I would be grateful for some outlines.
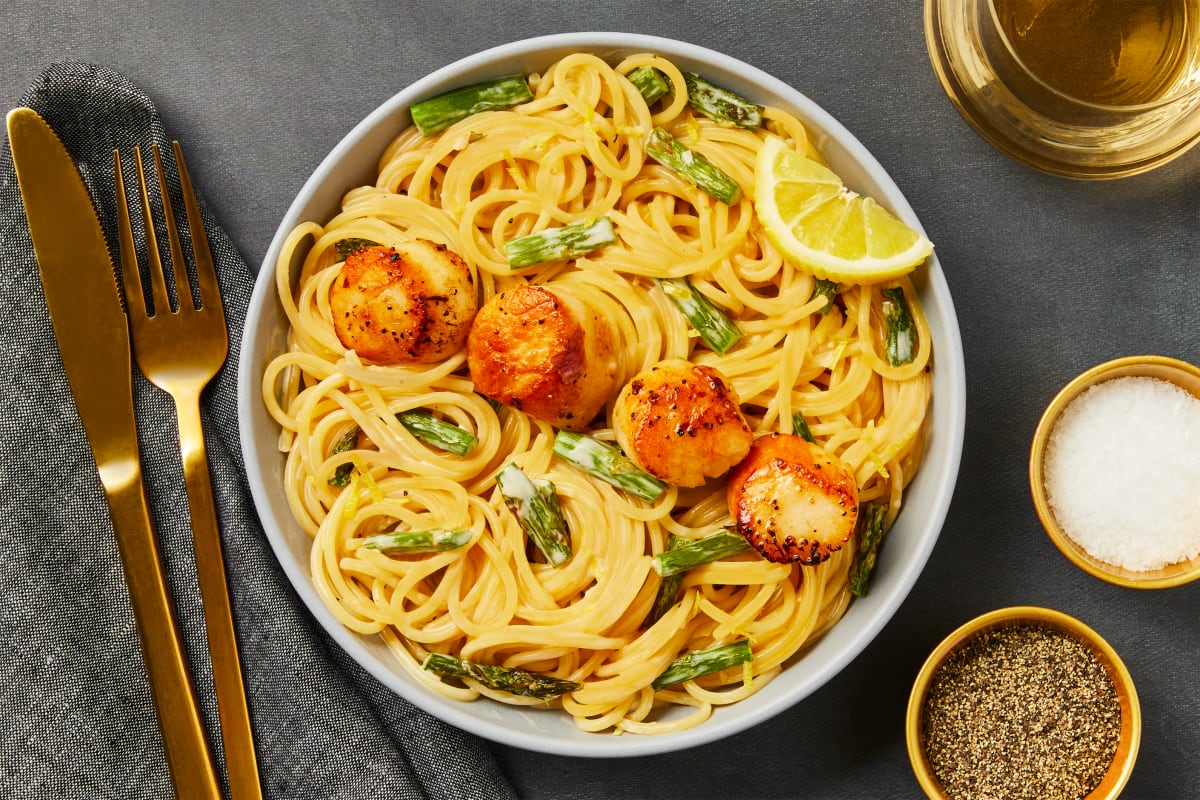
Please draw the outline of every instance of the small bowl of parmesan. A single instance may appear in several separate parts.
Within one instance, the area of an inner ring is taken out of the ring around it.
[[[1200,578],[1200,366],[1164,356],[1134,356],[1115,359],[1091,368],[1068,383],[1048,405],[1035,431],[1030,458],[1030,482],[1036,512],[1054,544],[1071,562],[1093,576],[1123,587],[1149,589],[1178,586]]]

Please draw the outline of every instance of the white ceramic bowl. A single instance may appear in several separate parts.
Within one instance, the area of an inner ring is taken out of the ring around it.
[[[485,700],[462,704],[431,693],[405,674],[378,638],[354,634],[334,620],[314,590],[308,569],[309,539],[294,521],[283,496],[282,457],[276,448],[278,428],[265,411],[261,395],[261,370],[283,345],[287,324],[274,294],[273,267],[287,232],[303,221],[325,222],[338,211],[343,194],[353,187],[374,182],[377,159],[393,136],[410,123],[410,103],[459,86],[502,75],[538,71],[571,52],[589,51],[614,62],[631,53],[654,52],[758,102],[789,109],[805,122],[816,144],[849,187],[877,199],[915,227],[920,223],[897,187],[874,158],[845,128],[803,94],[759,70],[722,54],[675,40],[623,33],[573,33],[531,39],[493,48],[445,67],[402,90],[362,121],[339,143],[307,181],[285,216],[266,256],[253,295],[240,355],[239,396],[241,437],[251,491],[267,535],[282,566],[313,615],[357,662],[390,689],[424,710],[460,728],[498,742],[551,754],[593,757],[640,756],[688,748],[732,735],[784,711],[822,686],[855,658],[887,623],[913,586],[935,543],[949,507],[961,457],[965,412],[965,374],[961,341],[952,301],[936,256],[913,276],[934,340],[933,424],[926,459],[905,497],[905,507],[890,533],[867,597],[855,600],[841,621],[795,660],[764,690],[739,703],[716,709],[710,720],[688,731],[657,736],[591,734],[580,731],[567,715],[514,707]]]

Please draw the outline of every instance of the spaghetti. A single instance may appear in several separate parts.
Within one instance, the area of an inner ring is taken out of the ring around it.
[[[279,298],[290,324],[289,348],[264,370],[264,397],[282,431],[287,497],[298,522],[312,538],[311,571],[318,592],[339,621],[357,633],[382,636],[399,661],[428,689],[465,701],[483,695],[505,703],[562,707],[583,730],[663,733],[701,724],[716,706],[741,700],[765,686],[794,655],[840,618],[850,602],[848,575],[854,548],[845,547],[817,566],[773,563],[750,551],[688,570],[676,601],[653,625],[644,625],[661,582],[650,563],[672,536],[696,540],[729,524],[723,479],[692,489],[669,488],[653,502],[639,500],[553,456],[554,428],[514,408],[497,406],[475,393],[463,351],[433,364],[371,364],[341,344],[332,327],[329,296],[349,243],[362,240],[390,247],[418,238],[446,246],[469,265],[482,302],[524,282],[540,284],[589,304],[612,327],[617,388],[658,361],[679,358],[715,368],[731,382],[754,434],[793,432],[793,416],[801,413],[814,439],[853,471],[860,503],[883,503],[890,524],[923,454],[926,411],[931,396],[929,331],[911,285],[901,278],[917,332],[913,359],[893,367],[884,356],[883,298],[879,286],[842,286],[829,306],[808,273],[782,259],[757,225],[749,191],[731,205],[715,201],[645,155],[645,133],[660,126],[750,190],[756,150],[770,132],[817,159],[802,122],[781,109],[766,108],[761,131],[719,125],[689,109],[682,91],[649,106],[624,75],[641,65],[657,68],[676,87],[685,86],[682,72],[671,62],[647,53],[612,66],[591,55],[575,53],[529,79],[534,98],[512,109],[477,114],[429,137],[407,128],[382,153],[376,184],[349,191],[339,214],[325,224],[302,223],[287,238],[275,272]],[[496,474],[510,463],[555,485],[571,535],[573,556],[559,567],[538,561],[496,487]],[[603,216],[611,218],[617,242],[587,255],[513,271],[505,258],[505,243],[525,234]],[[430,652],[567,679],[579,685],[553,702],[497,691],[470,677],[446,680],[421,667]],[[722,356],[703,346],[655,278],[682,277],[736,323],[744,337]],[[753,661],[657,690],[651,684],[681,654],[740,639],[751,642]],[[415,556],[394,556],[362,546],[366,537],[390,530],[469,530],[467,546]],[[420,409],[475,434],[478,444],[464,456],[432,448],[399,422],[397,413]],[[604,441],[614,441],[611,401],[584,432]],[[351,447],[336,446],[354,430]]]

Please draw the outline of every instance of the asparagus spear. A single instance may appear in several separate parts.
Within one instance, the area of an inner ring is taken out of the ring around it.
[[[650,66],[642,66],[633,70],[626,76],[639,91],[648,106],[654,103],[670,91],[669,83],[660,71]]]
[[[682,571],[668,576],[664,575],[661,580],[653,606],[642,624],[642,628],[648,628],[656,622],[674,605],[678,598],[684,575]],[[672,534],[668,540],[666,552],[670,552],[683,545],[689,541],[682,537]]]
[[[367,549],[378,550],[387,554],[409,554],[441,552],[462,547],[471,540],[471,531],[466,529],[449,530],[443,529],[431,529],[433,530],[393,532],[366,537],[361,546]]]
[[[330,456],[349,451],[356,446],[359,430],[358,426],[351,426],[334,444],[330,452]],[[347,462],[338,466],[328,480],[328,485],[342,487],[348,486],[354,467],[353,463]]]
[[[343,260],[352,253],[365,247],[378,246],[378,243],[367,239],[353,237],[340,240],[335,244],[335,249],[339,257]]]
[[[668,667],[652,684],[652,688],[656,691],[666,687],[751,661],[753,657],[749,642],[746,638],[730,643],[716,646],[686,654],[672,662]]]
[[[425,411],[409,410],[396,415],[401,424],[415,436],[425,442],[437,448],[463,456],[468,455],[478,442],[478,437],[471,432],[449,422],[435,417]]]
[[[715,166],[702,155],[692,150],[674,138],[662,128],[655,128],[649,136],[646,145],[646,152],[656,160],[678,174],[685,180],[720,201],[730,205],[738,202],[742,196],[742,190],[739,184],[730,176]]]
[[[834,299],[837,293],[838,283],[827,279],[817,279],[814,283],[813,289],[810,296],[810,300],[819,296],[824,297],[826,301],[820,313],[824,314],[833,308],[834,303]]]
[[[815,439],[801,412],[795,412],[792,416],[793,433],[800,436],[810,443],[815,443]]]
[[[489,397],[478,392],[474,393],[485,400],[492,409],[494,411],[498,414],[503,409],[503,404],[493,398]]]
[[[667,484],[641,470],[617,448],[585,435],[561,430],[556,435],[553,448],[555,454],[577,467],[637,497],[653,502],[667,489]]]
[[[561,227],[548,229],[508,241],[505,246],[510,269],[517,269],[545,262],[577,258],[596,249],[615,243],[616,239],[611,219],[607,216],[594,220],[586,220]]]
[[[544,699],[552,699],[561,695],[581,688],[581,684],[571,681],[538,674],[515,668],[481,664],[439,653],[429,653],[423,664],[423,668],[440,674],[473,679],[490,688],[518,695]]]
[[[749,550],[750,546],[741,535],[724,530],[700,539],[689,541],[654,556],[652,564],[656,572],[664,578],[681,574],[694,567],[698,566]]]
[[[903,289],[898,286],[881,290],[883,297],[882,308],[886,326],[886,355],[889,363],[893,366],[899,366],[912,361],[915,355],[915,327]]]
[[[762,107],[729,90],[714,84],[699,75],[689,72],[683,72],[688,94],[688,105],[721,124],[736,126],[756,131],[762,124]]]
[[[735,323],[720,309],[694,288],[686,278],[656,279],[667,295],[687,318],[691,325],[714,352],[723,355],[741,339],[742,333]]]
[[[428,136],[439,132],[460,120],[480,112],[507,109],[534,98],[524,75],[512,75],[459,88],[414,104],[409,108],[414,123],[422,135]]]
[[[875,565],[879,547],[884,535],[884,525],[887,509],[883,504],[871,503],[862,507],[858,521],[858,546],[850,572],[850,590],[852,594],[861,597],[867,594],[869,579]]]
[[[553,482],[543,480],[533,481],[515,464],[510,463],[497,474],[496,481],[506,506],[517,519],[533,543],[552,565],[557,566],[567,561],[572,555],[570,537]]]

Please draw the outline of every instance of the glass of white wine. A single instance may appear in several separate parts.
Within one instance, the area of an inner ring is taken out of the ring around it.
[[[936,73],[960,113],[986,140],[1015,159],[1048,172],[1083,179],[1113,178],[1143,172],[1169,161],[1200,141],[1200,0],[925,0],[926,40]]]

